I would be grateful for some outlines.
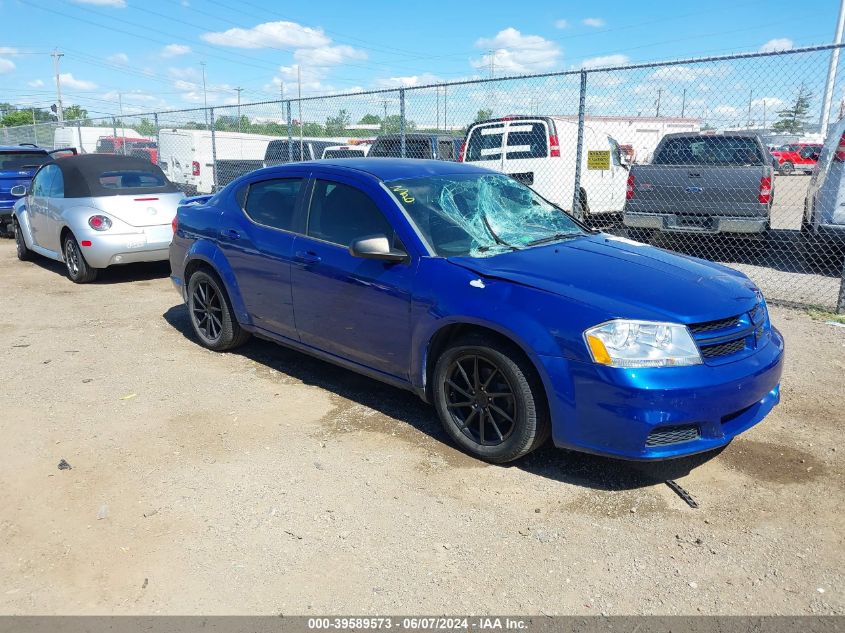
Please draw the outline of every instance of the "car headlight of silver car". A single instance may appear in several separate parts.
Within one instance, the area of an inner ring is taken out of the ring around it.
[[[632,368],[683,366],[697,365],[703,363],[699,351],[687,327],[683,325],[670,323],[617,319],[592,327],[584,332],[584,339],[594,362],[611,367]]]

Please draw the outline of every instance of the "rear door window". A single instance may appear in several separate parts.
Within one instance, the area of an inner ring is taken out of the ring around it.
[[[303,152],[307,154],[309,150],[308,144],[303,142],[302,147],[298,141],[295,140],[289,145],[288,141],[271,141],[268,146],[265,160],[274,161],[280,161],[287,162],[291,155],[294,162],[302,161]]]
[[[466,150],[465,161],[470,162],[492,160],[501,160],[505,129],[503,124],[479,126],[473,128],[470,134]]]
[[[258,182],[251,185],[247,194],[244,209],[248,217],[258,224],[282,230],[291,231],[293,227],[296,205],[302,186],[302,179],[297,178],[293,179],[276,179]]]
[[[43,164],[52,160],[49,154],[43,152],[0,152],[0,171],[21,171],[29,169],[35,169]]]
[[[512,122],[508,129],[506,159],[546,158],[548,154],[548,135],[546,125],[541,122]]]
[[[369,155],[373,157],[401,157],[401,138],[384,138],[376,141]],[[428,159],[432,158],[432,150],[428,140],[419,138],[406,138],[406,158]]]
[[[669,139],[654,160],[654,164],[665,165],[700,165],[723,166],[758,166],[763,164],[763,158],[757,143],[753,138],[743,137],[711,136],[707,137],[684,137]]]

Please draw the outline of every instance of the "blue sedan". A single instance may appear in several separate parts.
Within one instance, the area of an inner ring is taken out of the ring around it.
[[[762,420],[778,402],[784,349],[782,337],[770,323],[763,295],[746,276],[729,268],[589,230],[524,185],[505,175],[458,162],[371,158],[297,163],[258,170],[239,179],[214,196],[189,199],[178,209],[170,253],[173,282],[185,301],[199,343],[217,352],[233,349],[255,334],[413,392],[433,404],[448,435],[464,450],[482,459],[499,463],[520,458],[550,438],[559,447],[630,459],[655,460],[717,449]]]

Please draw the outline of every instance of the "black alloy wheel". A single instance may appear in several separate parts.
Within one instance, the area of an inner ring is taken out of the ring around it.
[[[518,414],[517,405],[514,389],[501,369],[489,359],[475,354],[468,354],[454,359],[447,371],[445,390],[447,408],[457,428],[472,441],[481,446],[496,446],[502,444],[513,434]]]
[[[213,344],[219,341],[223,330],[223,306],[221,296],[215,287],[208,281],[204,279],[195,284],[191,297],[191,316],[195,327],[199,334],[208,342]]]

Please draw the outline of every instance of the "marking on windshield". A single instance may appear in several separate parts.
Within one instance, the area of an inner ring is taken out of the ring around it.
[[[395,186],[390,189],[397,193],[402,199],[404,203],[411,204],[416,200],[412,197],[407,189],[401,186]]]

